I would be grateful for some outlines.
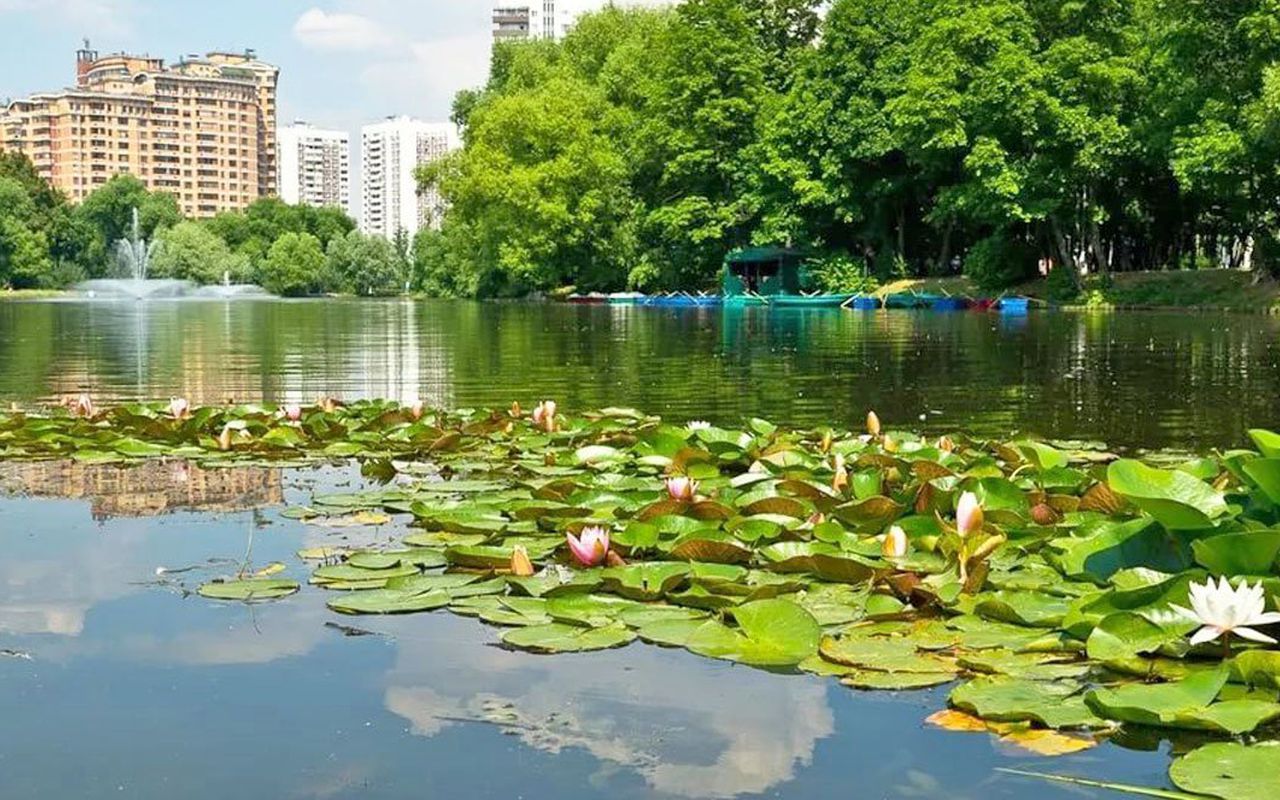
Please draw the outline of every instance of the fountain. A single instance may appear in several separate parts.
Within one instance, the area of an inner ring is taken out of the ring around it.
[[[192,296],[218,298],[268,296],[260,287],[248,284],[231,284],[229,274],[225,273],[221,285],[198,287],[190,280],[149,277],[151,260],[161,244],[157,241],[147,242],[141,235],[137,207],[132,210],[130,234],[116,241],[115,262],[112,277],[88,280],[77,285],[76,289],[89,298],[146,300],[151,299],[167,299]]]

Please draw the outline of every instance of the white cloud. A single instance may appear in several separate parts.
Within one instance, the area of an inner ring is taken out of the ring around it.
[[[313,7],[304,12],[293,25],[294,36],[306,46],[321,50],[358,52],[379,49],[392,45],[394,37],[377,22],[367,17],[350,13],[332,13]]]

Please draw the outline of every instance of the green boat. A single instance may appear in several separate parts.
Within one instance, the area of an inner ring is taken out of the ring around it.
[[[853,298],[854,294],[806,294],[805,289],[809,281],[804,265],[806,254],[801,250],[788,247],[773,246],[741,249],[726,256],[722,284],[724,304],[734,306],[764,306],[794,308],[831,308],[843,306]]]

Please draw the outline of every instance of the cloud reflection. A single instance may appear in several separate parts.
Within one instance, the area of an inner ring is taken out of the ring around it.
[[[834,733],[834,721],[822,681],[749,669],[638,643],[620,651],[547,657],[510,652],[481,644],[492,632],[469,638],[466,632],[478,630],[473,619],[451,619],[440,639],[399,639],[397,663],[389,675],[385,698],[388,709],[410,721],[412,733],[431,737],[450,725],[471,721],[492,723],[519,737],[525,744],[552,753],[575,747],[638,773],[655,792],[682,797],[723,797],[762,792],[792,778],[797,767],[810,764],[817,741]]]

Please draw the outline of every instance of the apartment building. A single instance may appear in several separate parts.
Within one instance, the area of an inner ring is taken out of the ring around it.
[[[100,55],[86,43],[76,54],[76,86],[18,99],[0,111],[0,149],[26,153],[42,176],[77,203],[116,174],[134,174],[151,189],[173,193],[185,215],[205,218],[225,210],[242,208],[256,199],[277,193],[276,112],[278,68],[259,60],[251,49],[241,53],[211,52],[203,56],[188,56],[169,66],[160,58],[127,54]]]
[[[350,138],[347,132],[319,128],[298,120],[292,125],[281,127],[278,132],[279,197],[286,202],[321,207],[338,207],[350,213]]]
[[[360,229],[367,234],[376,234],[392,240],[401,231],[411,236],[424,227],[438,228],[445,208],[444,200],[433,186],[419,192],[415,173],[418,166],[433,161],[461,145],[457,130],[451,123],[428,123],[405,117],[397,117],[363,127],[361,133],[361,158],[362,200]]]
[[[572,0],[540,0],[536,2],[517,4],[503,3],[492,8],[492,33],[495,41],[504,41],[534,39],[560,40],[568,33],[582,9],[579,2]]]

